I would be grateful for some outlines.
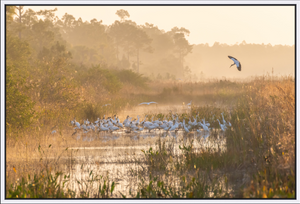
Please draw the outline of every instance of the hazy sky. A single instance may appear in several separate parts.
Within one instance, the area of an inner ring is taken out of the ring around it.
[[[94,18],[98,20],[102,20],[104,24],[109,25],[120,18],[115,14],[118,9],[124,9],[128,11],[130,15],[130,19],[140,25],[147,23],[153,24],[159,28],[169,32],[174,26],[187,28],[191,33],[187,38],[191,44],[207,43],[212,46],[214,42],[230,44],[240,43],[244,40],[248,43],[262,43],[276,45],[276,44],[293,45],[295,37],[295,18],[293,6],[31,6],[30,8],[36,11],[43,9],[49,9],[58,8],[56,15],[60,18],[66,13],[73,15],[77,20],[80,16],[83,21],[89,21]]]

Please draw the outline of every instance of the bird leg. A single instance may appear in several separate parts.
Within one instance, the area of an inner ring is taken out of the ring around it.
[[[234,65],[236,65],[234,64],[236,63],[232,64],[229,68]]]

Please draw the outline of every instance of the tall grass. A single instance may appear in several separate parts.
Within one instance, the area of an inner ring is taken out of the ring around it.
[[[295,84],[290,80],[285,80],[278,82],[264,82],[258,81],[244,87],[248,93],[238,104],[236,109],[233,111],[231,120],[233,127],[228,133],[227,142],[228,149],[235,152],[241,152],[236,157],[237,165],[243,165],[257,172],[264,172],[265,179],[256,179],[262,177],[255,177],[253,181],[259,181],[258,188],[268,190],[272,188],[274,192],[281,188],[287,188],[285,195],[275,195],[279,197],[286,197],[295,196],[295,179],[290,179],[294,177],[295,167]],[[248,196],[276,196],[273,194],[263,194],[257,193],[257,195],[250,190],[245,194]],[[275,183],[276,188],[270,186]]]
[[[213,170],[221,170],[225,175],[238,170],[248,172],[242,178],[242,183],[236,191],[236,196],[242,197],[269,198],[290,198],[295,197],[295,90],[295,85],[293,81],[289,79],[285,79],[280,81],[273,81],[257,80],[243,86],[244,95],[238,100],[236,105],[231,108],[229,112],[223,109],[214,107],[193,107],[191,113],[194,117],[198,113],[200,118],[204,118],[211,123],[211,127],[218,128],[218,123],[214,122],[217,118],[221,121],[221,112],[223,112],[225,120],[231,122],[232,127],[227,129],[225,133],[226,141],[226,152],[208,150],[197,153],[192,151],[192,144],[188,149],[184,157],[186,160],[176,167],[178,171],[185,164],[187,169],[192,169],[196,166],[205,171]],[[149,161],[149,168],[152,170],[154,163],[160,170],[163,163],[169,161],[165,149],[154,153],[151,148],[147,153],[147,157]],[[164,114],[157,114],[155,115],[148,115],[148,118],[165,118]],[[180,120],[191,115],[183,114],[178,116]],[[171,118],[170,114],[165,117]],[[211,117],[215,115],[214,120]],[[231,177],[236,178],[233,174]]]
[[[128,190],[127,196],[117,193],[113,196],[120,197],[153,198],[204,198],[211,197],[226,198],[230,197],[271,198],[295,198],[295,81],[288,79],[283,79],[279,81],[263,80],[255,80],[249,83],[237,84],[229,84],[228,92],[237,90],[235,95],[228,94],[229,101],[235,101],[231,106],[221,107],[214,104],[201,106],[194,105],[189,113],[183,113],[178,115],[180,122],[198,114],[200,119],[205,118],[213,128],[211,137],[217,137],[219,125],[216,119],[222,120],[222,112],[226,121],[231,121],[232,127],[227,129],[223,136],[226,140],[226,150],[214,149],[204,148],[200,151],[195,151],[192,141],[180,145],[181,155],[177,156],[172,153],[173,146],[159,140],[156,149],[154,147],[143,151],[147,167],[139,179],[139,184],[134,192]],[[40,143],[42,147],[50,149],[49,144],[49,135],[51,128],[55,125],[60,129],[55,146],[60,146],[64,144],[68,146],[69,141],[64,137],[64,127],[67,127],[68,120],[77,114],[78,118],[93,120],[105,114],[115,114],[126,107],[135,106],[141,99],[150,100],[149,96],[154,93],[161,94],[152,89],[152,93],[125,98],[120,95],[112,100],[103,100],[98,103],[87,102],[76,112],[44,112],[44,121],[40,121],[38,126],[29,132],[18,132],[20,136],[14,139],[8,135],[10,145],[7,151],[7,157],[9,162],[23,154],[22,159],[30,160],[28,155],[32,155],[32,147]],[[49,197],[53,198],[82,197],[107,197],[112,196],[114,186],[118,183],[112,181],[108,185],[99,174],[92,177],[101,180],[101,188],[97,194],[89,190],[81,190],[81,193],[66,190],[63,185],[68,183],[68,172],[47,173],[47,168],[40,168],[36,175],[32,172],[31,177],[26,176],[26,171],[19,167],[14,168],[25,173],[17,175],[13,169],[9,169],[11,175],[16,174],[7,181],[6,197]],[[158,114],[148,114],[148,119],[172,119],[172,114],[156,113]],[[211,93],[217,95],[224,90],[222,85],[206,84],[205,87],[215,87],[210,89]],[[176,85],[169,94],[173,95],[181,93],[181,87]],[[228,185],[234,186],[232,192],[227,191]],[[36,141],[32,140],[30,133],[37,137]],[[110,102],[113,106],[102,106]],[[51,153],[45,153],[44,159]],[[38,155],[37,147],[34,154]],[[185,83],[182,87],[189,87]],[[59,154],[52,154],[57,158]],[[240,185],[235,181],[240,180]],[[153,88],[158,84],[152,84]],[[41,187],[36,189],[36,185]],[[47,125],[45,121],[49,121]]]

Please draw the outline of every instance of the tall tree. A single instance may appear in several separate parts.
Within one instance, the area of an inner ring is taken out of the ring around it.
[[[65,34],[69,34],[71,33],[73,28],[74,28],[76,24],[76,20],[75,17],[69,14],[65,13],[65,14],[62,18],[58,23],[60,25],[61,25],[62,32]]]
[[[10,31],[7,31],[6,36],[6,124],[7,130],[15,131],[22,127],[27,127],[30,123],[34,112],[33,109],[34,103],[28,95],[28,87],[27,82],[30,76],[28,73],[29,65],[28,61],[30,57],[30,49],[27,43],[20,39],[16,36],[11,35]]]
[[[110,27],[109,30],[109,34],[114,40],[114,42],[116,50],[116,57],[118,61],[119,59],[119,47],[122,46],[122,42],[124,42],[124,24],[119,21],[115,21]]]
[[[40,93],[39,102],[44,106],[49,106],[54,105],[63,108],[73,108],[76,104],[77,96],[75,92],[72,77],[69,70],[69,61],[72,57],[71,53],[66,50],[66,46],[57,42],[49,49],[44,47],[42,51],[38,55],[39,61],[38,63],[40,76]]]
[[[62,21],[57,22],[61,28],[61,33],[63,37],[69,44],[70,49],[74,55],[73,62],[81,63],[89,66],[92,64],[102,64],[109,63],[111,64],[115,62],[115,56],[114,49],[112,45],[113,43],[111,38],[107,32],[106,27],[102,24],[102,20],[93,19],[89,21],[82,22],[81,17],[77,20],[71,15],[65,14]],[[80,57],[75,57],[75,56],[83,55]]]
[[[54,22],[58,20],[58,18],[59,17],[55,16],[55,11],[56,13],[57,9],[56,7],[55,9],[51,10],[52,9],[48,10],[47,9],[38,11],[37,14],[43,16],[44,18],[44,20],[48,20],[52,22]]]
[[[193,45],[190,45],[188,41],[186,40],[185,35],[189,36],[190,31],[184,28],[180,28],[174,27],[170,32],[171,36],[172,35],[174,42],[175,48],[174,52],[178,54],[178,59],[179,57],[181,68],[182,66],[182,71],[184,71],[183,65],[184,59],[185,56],[192,51]]]
[[[6,36],[6,51],[7,63],[11,63],[12,71],[13,72],[17,75],[24,78],[28,77],[29,62],[31,55],[31,51],[30,47],[28,43],[22,39],[19,39],[16,35],[12,35],[10,31],[7,31]]]
[[[128,11],[121,9],[119,10],[117,10],[116,15],[118,15],[120,18],[122,23],[124,21],[126,17],[129,18],[130,17],[130,13],[129,15]]]
[[[31,9],[27,9],[29,10],[26,10],[23,16],[23,24],[28,28],[26,29],[31,29],[33,24],[37,22],[38,22],[38,20],[37,13]]]
[[[111,26],[110,30],[110,34],[114,37],[116,45],[117,53],[119,53],[119,47],[122,47],[124,52],[126,53],[128,61],[129,61],[129,56],[135,53],[136,59],[136,71],[139,72],[140,62],[140,51],[143,50],[147,52],[152,52],[151,45],[152,40],[143,29],[135,24],[134,22],[130,21],[118,22],[120,21],[115,21],[115,23]]]
[[[14,6],[6,6],[6,19],[7,23],[12,21],[13,19],[13,17],[15,14],[16,7]]]
[[[17,15],[19,26],[18,33],[19,31],[19,37],[21,40],[21,32],[23,28],[22,24],[22,20],[24,12],[24,6],[16,6],[16,8],[15,6],[16,10],[15,14]]]
[[[35,46],[34,44],[35,49],[39,52],[42,51],[43,47],[47,47],[47,48],[51,46],[55,38],[54,32],[52,31],[51,26],[49,21],[44,21],[40,19],[39,21],[32,26],[32,28],[34,39],[33,39]]]
[[[130,37],[133,42],[133,44],[136,50],[137,62],[137,72],[139,73],[140,58],[139,54],[140,54],[141,49],[146,48],[143,50],[150,52],[152,52],[152,50],[150,46],[150,44],[152,40],[146,33],[146,32],[138,28],[134,27],[132,28],[134,28],[131,36]]]

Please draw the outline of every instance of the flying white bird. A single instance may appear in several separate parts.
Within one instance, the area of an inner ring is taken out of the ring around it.
[[[101,107],[105,106],[112,105],[110,104],[106,104]]]
[[[235,58],[231,56],[227,56],[232,60],[233,60],[234,64],[233,63],[230,67],[234,65],[236,65],[237,68],[240,72],[241,70],[241,63]]]
[[[137,105],[143,105],[143,104],[147,105],[154,104],[159,104],[156,102],[144,102]]]

